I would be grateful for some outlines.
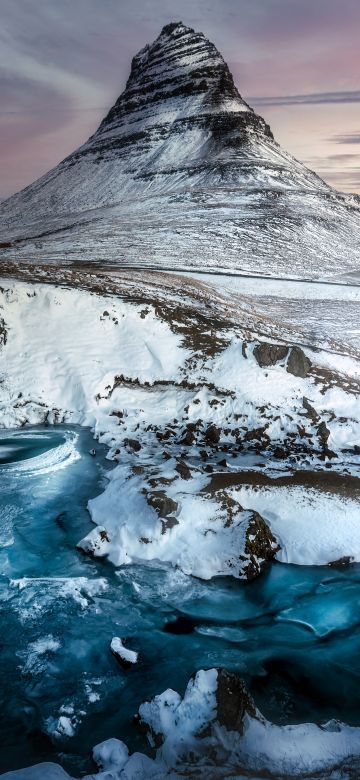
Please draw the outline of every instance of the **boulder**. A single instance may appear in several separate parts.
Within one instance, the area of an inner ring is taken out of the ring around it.
[[[178,461],[176,466],[175,469],[182,479],[187,480],[191,479],[192,476],[191,471],[187,464],[183,461]]]
[[[214,424],[209,424],[205,432],[205,439],[208,444],[215,445],[219,443],[221,430]]]
[[[354,562],[354,558],[350,556],[344,556],[330,563],[327,565],[331,568],[338,569],[347,568]]]
[[[161,521],[162,525],[162,530],[161,532],[163,536],[166,532],[166,531],[170,530],[174,527],[179,524],[179,521],[174,517],[171,516]]]
[[[297,377],[306,378],[311,368],[312,364],[301,348],[297,346],[291,348],[286,368],[287,372],[292,374]]]
[[[305,409],[309,418],[315,423],[319,420],[319,416],[315,409],[314,408],[310,403],[308,399],[304,396],[303,399],[303,406]]]
[[[280,549],[280,546],[271,531],[265,520],[257,512],[253,512],[246,532],[245,554],[249,557],[244,568],[244,572],[248,580],[252,580],[260,574],[261,568],[261,564],[265,561],[272,560]]]
[[[288,353],[288,346],[284,345],[279,345],[265,342],[261,342],[256,345],[253,351],[253,354],[257,362],[260,367],[266,367],[274,365],[280,361],[285,359]]]
[[[256,709],[253,700],[247,691],[243,680],[236,674],[222,668],[218,669],[216,696],[217,710],[216,720],[228,730],[243,733],[244,718],[246,714],[256,717]]]
[[[324,449],[326,449],[329,436],[330,436],[330,431],[327,427],[325,422],[323,420],[319,425],[317,429],[317,432],[322,445]]]

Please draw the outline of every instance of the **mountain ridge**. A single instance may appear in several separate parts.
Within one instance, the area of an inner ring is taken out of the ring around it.
[[[90,138],[51,171],[0,205],[0,225],[5,256],[38,260],[78,259],[100,262],[185,266],[191,268],[226,268],[249,271],[289,274],[289,269],[297,274],[325,277],[356,269],[359,256],[359,211],[355,202],[339,194],[279,146],[266,122],[242,99],[224,58],[207,38],[179,21],[165,26],[152,44],[147,44],[134,56],[125,89]]]

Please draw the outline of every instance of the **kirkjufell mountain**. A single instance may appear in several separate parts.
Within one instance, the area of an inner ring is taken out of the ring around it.
[[[354,780],[360,776],[359,613],[360,547],[360,371],[359,200],[339,194],[278,146],[268,125],[241,97],[223,57],[204,36],[179,23],[169,25],[134,58],[126,88],[92,137],[48,174],[0,206],[0,613],[6,642],[0,643],[2,780],[150,780],[266,777],[270,780]]]
[[[277,145],[269,126],[241,97],[226,62],[208,38],[179,22],[165,26],[156,40],[134,56],[126,88],[89,140],[43,177],[0,205],[1,255],[6,258],[49,262],[59,260],[80,261],[167,268],[239,272],[330,279],[357,270],[360,252],[360,210],[356,199],[338,193]]]

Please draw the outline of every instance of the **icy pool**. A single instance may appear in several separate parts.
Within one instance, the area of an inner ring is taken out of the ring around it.
[[[89,430],[60,426],[3,433],[0,443],[0,593],[1,627],[0,667],[1,683],[0,710],[1,771],[53,759],[78,776],[93,769],[89,753],[93,745],[110,736],[122,737],[132,749],[146,747],[131,720],[142,700],[171,687],[183,692],[190,675],[197,669],[221,665],[238,671],[245,677],[260,709],[273,721],[280,723],[337,718],[360,725],[360,565],[340,570],[323,567],[299,567],[276,563],[268,568],[252,585],[225,579],[205,583],[162,565],[132,566],[117,571],[104,562],[90,560],[78,552],[75,545],[91,528],[86,501],[101,491],[106,477],[106,449],[96,445],[96,458],[88,455],[93,443]],[[140,664],[126,671],[117,664],[109,649],[112,636],[121,636],[140,656]]]

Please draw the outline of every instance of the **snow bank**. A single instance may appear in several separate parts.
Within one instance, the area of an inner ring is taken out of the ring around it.
[[[152,778],[195,776],[201,778],[243,778],[265,776],[277,780],[294,778],[340,778],[349,780],[360,767],[360,729],[334,721],[318,725],[309,723],[289,726],[278,726],[269,722],[256,710],[241,681],[235,675],[216,669],[200,670],[189,682],[183,697],[171,689],[140,706],[139,720],[147,730],[150,745],[157,747],[153,760],[143,754],[135,753],[130,757],[126,745],[118,739],[110,739],[94,748],[93,755],[99,770],[99,774],[88,776],[83,780],[145,780]],[[1,777],[7,780],[72,780],[61,768],[52,764],[43,764],[36,767],[7,773]],[[341,764],[340,775],[335,772]],[[232,718],[233,728],[228,725]]]
[[[97,408],[96,396],[106,394],[117,374],[145,381],[176,379],[179,367],[186,357],[186,351],[180,348],[180,338],[172,333],[168,325],[159,319],[149,307],[130,305],[117,298],[91,294],[83,291],[14,282],[0,293],[0,307],[6,323],[7,341],[0,351],[0,373],[4,378],[0,398],[0,424],[6,427],[17,426],[24,421],[37,423],[42,421],[55,422],[65,419],[87,425],[95,425]]]
[[[281,562],[306,565],[323,565],[347,556],[360,562],[360,538],[359,505],[358,497],[353,499],[331,492],[298,487],[284,487],[254,488],[245,486],[231,492],[232,494],[244,507],[258,511],[268,522],[280,545],[277,557]]]

